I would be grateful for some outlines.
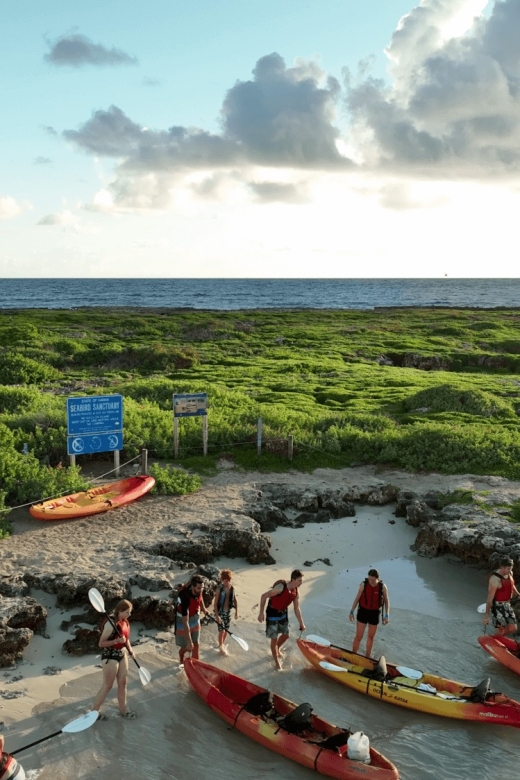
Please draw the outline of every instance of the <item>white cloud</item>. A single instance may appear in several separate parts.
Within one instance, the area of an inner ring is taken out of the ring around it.
[[[76,224],[78,220],[76,216],[69,210],[65,210],[55,213],[50,213],[40,218],[36,224],[43,226],[53,226],[57,225],[66,226],[72,226]]]
[[[0,219],[9,219],[18,216],[22,211],[22,207],[13,197],[7,196],[0,196]]]
[[[55,66],[66,66],[78,68],[86,65],[99,66],[137,65],[137,59],[114,47],[108,48],[101,44],[93,43],[88,37],[78,34],[69,34],[58,37],[54,42],[49,42],[50,51],[43,57],[46,61]]]

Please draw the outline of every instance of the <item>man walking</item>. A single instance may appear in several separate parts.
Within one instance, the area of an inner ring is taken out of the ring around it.
[[[483,620],[484,626],[488,625],[491,615],[493,624],[496,629],[496,635],[503,636],[517,632],[517,624],[516,617],[510,602],[513,595],[520,596],[512,575],[513,561],[508,555],[499,560],[499,568],[493,572],[489,579],[486,611]]]
[[[305,630],[299,603],[299,595],[298,588],[302,585],[303,575],[298,569],[292,571],[290,581],[277,580],[272,587],[261,596],[258,619],[260,623],[264,621],[264,612],[266,601],[268,602],[265,612],[266,628],[266,635],[270,640],[271,652],[277,669],[282,669],[280,649],[289,637],[289,630],[288,607],[292,604],[301,631]]]

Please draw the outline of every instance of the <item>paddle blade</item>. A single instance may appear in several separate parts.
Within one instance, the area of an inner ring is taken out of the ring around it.
[[[99,716],[99,712],[95,710],[92,710],[63,726],[62,731],[64,733],[76,733],[88,729],[95,723]]]
[[[348,669],[344,668],[328,662],[326,661],[320,661],[319,666],[328,671],[337,672],[348,672]]]
[[[486,604],[484,603],[477,607],[477,612],[480,614],[485,614],[486,610]]]
[[[233,639],[238,643],[243,650],[247,651],[249,650],[249,646],[247,642],[242,638],[234,634],[230,634]]]
[[[147,686],[146,685],[151,682],[151,674],[148,670],[143,667],[139,667],[139,674],[140,680],[143,686]]]
[[[102,596],[99,591],[95,588],[91,588],[88,592],[89,601],[96,610],[101,613],[105,613],[105,607],[104,600]]]
[[[332,643],[328,640],[324,638],[317,635],[311,634],[310,634],[306,636],[306,640],[326,647],[330,647]]]
[[[407,677],[411,679],[417,680],[422,678],[423,674],[421,671],[410,668],[403,666],[396,666],[397,671],[403,676]]]

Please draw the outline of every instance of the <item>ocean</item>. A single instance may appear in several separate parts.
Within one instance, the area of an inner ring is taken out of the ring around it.
[[[231,279],[11,279],[0,279],[0,309],[106,307],[183,308],[218,310],[236,310],[280,308],[331,309],[373,309],[379,307],[434,307],[473,308],[518,307],[520,303],[520,279]]]

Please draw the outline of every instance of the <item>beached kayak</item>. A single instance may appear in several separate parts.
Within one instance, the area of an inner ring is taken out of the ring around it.
[[[326,646],[317,642],[301,639],[296,641],[305,658],[318,670],[329,677],[361,693],[401,707],[451,718],[520,727],[520,703],[503,694],[490,691],[490,680],[486,679],[475,687],[416,670],[388,663],[383,657],[377,661],[330,644]]]
[[[190,658],[185,661],[184,669],[192,686],[209,707],[229,725],[271,750],[297,762],[324,775],[342,780],[353,780],[358,777],[367,780],[394,780],[399,777],[397,769],[391,762],[370,746],[370,765],[346,757],[346,743],[349,733],[311,714],[309,704],[303,704],[298,707],[292,702],[253,683],[211,665]]]
[[[75,519],[100,513],[123,506],[136,500],[151,490],[155,484],[155,479],[150,476],[136,476],[100,486],[90,490],[54,499],[31,506],[29,510],[31,515],[37,519],[46,521]]]
[[[508,637],[490,636],[485,635],[478,637],[478,641],[485,651],[491,655],[501,663],[514,672],[520,675],[520,643]]]

